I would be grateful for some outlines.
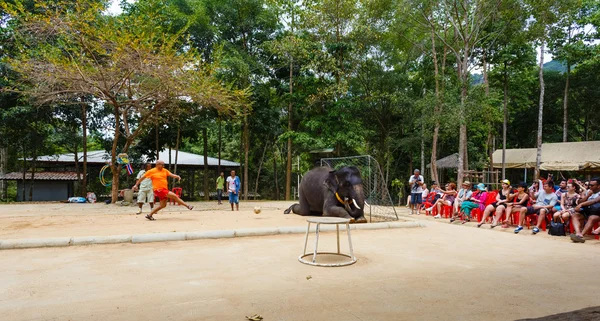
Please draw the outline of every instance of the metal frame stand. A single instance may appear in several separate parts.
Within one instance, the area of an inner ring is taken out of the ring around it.
[[[303,254],[298,257],[298,260],[302,263],[315,266],[332,267],[347,266],[356,263],[357,260],[353,253],[353,250],[349,225],[350,219],[329,217],[320,217],[316,218],[307,219],[308,224],[307,231],[306,230]],[[320,227],[321,224],[336,224],[337,244],[337,253],[333,252],[318,252],[318,247]],[[341,256],[350,258],[350,261],[338,263],[316,263],[317,254],[327,254]],[[340,250],[340,240],[339,225],[345,223],[348,240],[350,255],[341,253]],[[311,253],[306,253],[311,223],[316,223],[315,236],[316,236],[315,240],[314,251]],[[304,258],[312,254],[312,260],[310,261],[305,260]]]

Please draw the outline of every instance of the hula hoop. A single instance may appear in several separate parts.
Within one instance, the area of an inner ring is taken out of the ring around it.
[[[104,177],[104,173],[107,168],[111,168],[110,167],[109,165],[104,165],[106,166],[103,166],[99,173],[99,178],[100,182],[103,186],[107,187],[112,185],[112,181],[107,182]]]

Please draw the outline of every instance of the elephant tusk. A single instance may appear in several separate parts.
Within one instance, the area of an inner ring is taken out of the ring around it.
[[[352,201],[355,207],[360,210],[362,208],[360,208],[355,200],[356,199],[352,199]]]

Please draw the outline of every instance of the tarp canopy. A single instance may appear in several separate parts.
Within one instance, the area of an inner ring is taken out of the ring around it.
[[[550,171],[556,170],[573,171],[596,169],[600,169],[600,141],[588,141],[586,142],[548,143],[542,145],[542,153],[540,169]],[[527,148],[525,149],[506,149],[506,168],[535,168],[537,149],[533,148]],[[502,168],[502,150],[496,150],[493,154],[493,164],[494,168]]]

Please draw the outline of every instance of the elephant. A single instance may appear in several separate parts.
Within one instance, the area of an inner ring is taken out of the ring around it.
[[[351,223],[366,223],[367,221],[364,215],[364,208],[365,202],[361,176],[358,168],[351,166],[334,170],[328,167],[320,167],[312,169],[304,175],[299,188],[299,203],[294,204],[284,211],[284,214],[294,213],[305,216],[310,215],[349,218]]]

